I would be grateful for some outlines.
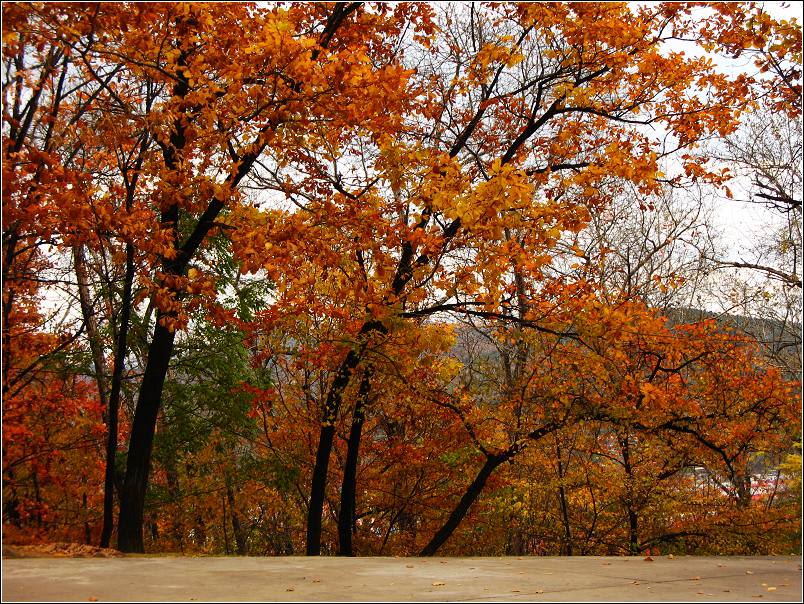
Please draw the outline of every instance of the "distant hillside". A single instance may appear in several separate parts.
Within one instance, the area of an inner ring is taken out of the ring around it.
[[[667,316],[671,324],[675,325],[692,323],[708,319],[715,319],[719,324],[745,333],[753,337],[766,348],[768,355],[782,362],[791,376],[800,379],[802,368],[802,324],[796,322],[767,319],[722,313],[716,313],[700,309],[680,307],[668,310]]]

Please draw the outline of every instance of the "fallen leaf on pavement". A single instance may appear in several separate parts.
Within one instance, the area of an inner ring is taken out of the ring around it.
[[[443,582],[433,582],[432,585],[435,586],[443,586],[446,584]]]

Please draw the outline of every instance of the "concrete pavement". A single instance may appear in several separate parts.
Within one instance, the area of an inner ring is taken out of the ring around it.
[[[802,601],[802,562],[800,556],[756,557],[675,557],[657,556],[650,562],[637,557],[409,558],[203,557],[133,556],[121,558],[51,558],[3,559],[2,601],[369,601],[546,601],[712,601],[716,602],[755,601]]]

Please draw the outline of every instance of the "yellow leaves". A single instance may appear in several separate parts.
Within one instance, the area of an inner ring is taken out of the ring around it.
[[[499,233],[492,221],[503,220],[503,216],[513,210],[524,208],[532,204],[533,187],[524,172],[508,164],[502,166],[499,160],[495,160],[488,172],[489,179],[478,184],[464,197],[456,200],[452,208],[455,216],[461,219],[463,225],[470,229],[485,228],[491,228],[493,233]]]
[[[510,52],[508,48],[502,45],[490,43],[486,43],[481,48],[479,52],[475,55],[474,62],[474,68],[480,70],[484,69],[493,62],[503,62],[510,58]]]
[[[567,96],[571,92],[576,88],[573,83],[569,81],[561,81],[553,86],[552,91],[555,98],[559,98]]]
[[[301,48],[307,50],[311,49],[318,45],[317,39],[312,38],[307,36],[299,38],[298,42]]]

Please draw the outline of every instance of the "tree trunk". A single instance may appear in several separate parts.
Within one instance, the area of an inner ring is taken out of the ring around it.
[[[129,243],[126,247],[126,269],[121,307],[120,327],[118,331],[117,342],[108,406],[107,419],[107,430],[106,463],[104,483],[104,515],[100,546],[109,548],[113,527],[114,505],[114,494],[118,432],[119,406],[123,372],[128,343],[128,334],[132,301],[132,291],[134,275],[134,254],[133,245]]]
[[[386,333],[386,328],[380,321],[370,320],[365,323],[359,333],[359,339],[363,341],[357,347],[350,350],[339,367],[329,391],[323,409],[321,428],[312,479],[310,501],[308,510],[306,542],[306,555],[311,556],[320,555],[323,506],[325,498],[328,467],[335,430],[335,423],[344,391],[347,387],[354,371],[361,359],[367,345],[366,338],[374,332]]]
[[[630,458],[630,443],[628,434],[618,436],[620,444],[623,460],[623,465],[626,477],[625,482],[626,487],[625,502],[628,517],[629,535],[629,554],[635,556],[640,554],[639,543],[639,536],[638,517],[637,512],[634,507],[635,503],[634,483],[635,479]]]
[[[355,405],[348,443],[346,461],[341,492],[341,503],[338,520],[339,546],[338,556],[353,556],[352,533],[353,535],[356,504],[356,477],[359,458],[359,449],[370,387],[371,371],[370,367],[365,370],[360,384],[358,396]]]
[[[96,376],[99,398],[108,424],[108,406],[106,384],[104,377],[105,369],[105,360],[100,335],[89,288],[89,282],[83,250],[81,246],[73,246],[73,253],[74,265],[78,289],[79,299],[82,317],[86,327],[89,344]]]
[[[222,524],[223,534],[224,536],[225,554],[227,557],[230,553],[228,532],[227,529],[227,516],[226,512],[227,506],[227,499],[226,494],[222,494],[222,518],[223,516]]]
[[[247,556],[247,541],[245,532],[240,522],[236,509],[234,493],[231,481],[231,477],[227,474],[226,479],[226,493],[229,504],[232,525],[235,538],[238,556]]]
[[[510,452],[497,455],[488,455],[484,464],[473,481],[467,489],[445,523],[421,551],[419,556],[433,556],[436,552],[446,541],[458,526],[482,491],[489,477],[495,469],[510,458]]]
[[[118,530],[118,549],[124,552],[144,553],[143,534],[143,520],[145,497],[147,487],[154,433],[165,380],[173,348],[175,334],[162,325],[160,319],[165,315],[160,311],[157,315],[154,337],[148,351],[148,358],[140,389],[137,406],[132,425],[126,472],[121,497]]]
[[[557,460],[559,479],[559,499],[564,531],[564,542],[563,553],[569,556],[573,555],[572,537],[567,498],[564,483],[564,477],[566,473],[566,467],[562,464],[561,449],[560,445],[557,440],[556,445]]]
[[[638,516],[635,510],[629,505],[628,511],[629,531],[629,551],[630,555],[635,556],[640,555],[639,529],[638,522]]]

